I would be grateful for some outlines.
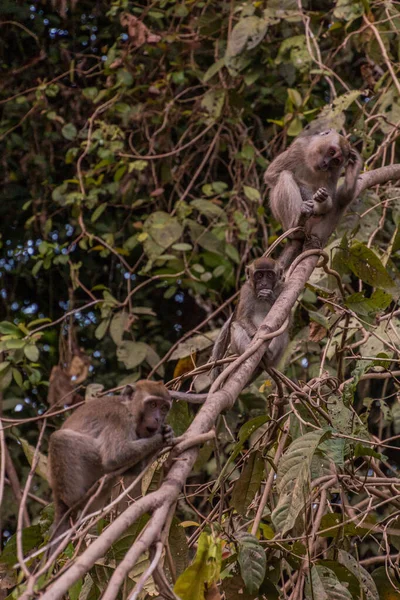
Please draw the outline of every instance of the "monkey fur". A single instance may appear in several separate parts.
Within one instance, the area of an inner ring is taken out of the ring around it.
[[[241,288],[238,303],[232,315],[224,325],[214,345],[210,361],[222,360],[228,350],[235,354],[242,354],[247,348],[255,334],[281,292],[283,288],[282,271],[275,260],[263,257],[257,259],[246,268],[246,274],[247,280]],[[277,365],[289,340],[287,330],[280,335],[272,339],[261,363],[264,369]],[[215,380],[222,368],[215,368],[212,374],[212,379]]]
[[[55,509],[53,536],[59,535],[69,528],[65,515],[70,508],[75,513],[80,501],[97,480],[106,474],[125,467],[132,473],[132,466],[138,473],[142,470],[151,455],[174,441],[172,428],[164,423],[171,406],[171,398],[163,383],[141,380],[131,386],[127,386],[120,396],[105,397],[86,403],[77,409],[64,423],[61,428],[50,436],[49,457],[50,482],[53,493]],[[115,481],[111,481],[91,506],[91,510],[97,510],[103,507]]]
[[[292,239],[306,239],[306,248],[315,247],[320,248],[326,245],[329,237],[336,227],[342,215],[355,196],[357,180],[362,166],[361,158],[345,138],[332,128],[316,133],[308,133],[298,136],[289,148],[272,161],[264,175],[265,182],[270,189],[270,204],[273,215],[282,225],[285,231],[293,227],[303,226],[305,231],[292,234]],[[343,168],[345,168],[345,182],[337,189],[338,181]]]

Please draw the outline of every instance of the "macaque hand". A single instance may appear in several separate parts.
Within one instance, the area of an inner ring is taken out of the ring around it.
[[[313,201],[318,202],[316,203],[321,203],[325,202],[329,195],[329,194],[326,188],[322,187],[321,186],[313,195]]]
[[[350,153],[348,160],[348,164],[351,165],[355,164],[358,160],[359,156],[357,152],[353,149],[352,150],[351,148]]]
[[[173,430],[171,426],[166,424],[164,424],[162,430],[162,434],[164,443],[166,446],[170,446],[175,444],[177,438],[176,438]]]

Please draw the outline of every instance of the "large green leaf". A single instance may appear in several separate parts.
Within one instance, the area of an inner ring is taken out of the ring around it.
[[[264,460],[260,452],[256,451],[251,453],[241,474],[235,483],[232,494],[231,504],[239,514],[245,515],[247,509],[260,487],[264,472]]]
[[[183,229],[176,217],[172,217],[167,213],[160,211],[156,211],[147,218],[143,228],[144,232],[148,233],[156,244],[162,248],[165,249],[175,243],[182,236]]]
[[[293,527],[298,516],[302,511],[305,504],[308,500],[308,494],[311,462],[314,454],[320,443],[325,439],[330,436],[330,432],[319,429],[301,436],[292,443],[279,461],[277,480],[277,487],[279,494],[278,503],[271,516],[274,525],[276,530],[285,533]]]
[[[311,568],[311,575],[307,580],[305,590],[306,594],[305,596],[306,600],[353,600],[352,596],[345,585],[340,583],[333,571],[323,566],[318,565]]]
[[[248,591],[251,593],[256,593],[264,579],[266,571],[266,556],[265,551],[255,536],[246,533],[238,537],[239,550],[238,559],[241,575]]]
[[[394,291],[394,283],[378,256],[369,248],[364,244],[360,242],[354,242],[352,245],[341,249],[341,258],[346,266],[358,277],[371,286]]]
[[[202,533],[198,541],[197,553],[193,562],[178,578],[174,587],[174,592],[183,600],[205,600],[205,588],[206,584],[211,584],[219,579],[222,557],[222,541],[219,539],[205,533]]]

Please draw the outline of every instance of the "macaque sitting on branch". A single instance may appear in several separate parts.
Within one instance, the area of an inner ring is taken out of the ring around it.
[[[151,456],[159,450],[174,443],[174,435],[170,426],[164,423],[171,406],[171,399],[168,391],[162,383],[142,380],[132,386],[128,385],[120,396],[105,397],[88,402],[78,408],[50,438],[49,455],[50,482],[53,493],[55,508],[53,535],[59,535],[68,529],[66,514],[70,509],[73,513],[81,507],[80,503],[96,481],[106,474],[127,467],[132,475],[132,466],[138,474],[145,466]],[[92,511],[103,507],[115,482],[112,479],[90,507]]]
[[[281,224],[284,230],[299,226],[303,227],[304,231],[292,234],[292,239],[306,239],[305,247],[318,248],[324,247],[346,209],[355,197],[357,180],[362,166],[361,158],[345,138],[332,128],[318,133],[299,135],[289,148],[272,161],[265,173],[264,179],[266,184],[270,189],[270,204],[273,215]],[[345,169],[344,183],[338,188],[338,181],[343,168]]]
[[[256,260],[246,268],[247,280],[241,289],[238,303],[232,315],[224,325],[215,343],[210,361],[222,360],[229,348],[232,353],[241,354],[246,350],[252,339],[276,300],[283,288],[282,271],[275,260],[263,257]],[[272,339],[264,355],[261,364],[264,370],[277,365],[288,343],[288,333],[286,331]],[[214,369],[212,377],[214,381],[222,370]]]

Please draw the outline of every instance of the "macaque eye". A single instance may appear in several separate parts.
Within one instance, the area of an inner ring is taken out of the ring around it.
[[[163,406],[162,404],[161,411],[161,412],[166,413],[169,411],[169,407],[165,404]]]
[[[151,409],[155,409],[157,407],[157,403],[155,401],[151,401],[149,404],[149,405]]]
[[[275,277],[275,273],[272,271],[267,271],[267,278],[270,279],[274,279]]]
[[[336,154],[336,150],[333,148],[332,147],[329,151],[329,156],[334,156]]]
[[[254,275],[254,279],[259,280],[261,280],[263,277],[263,273],[260,271],[256,271]]]

